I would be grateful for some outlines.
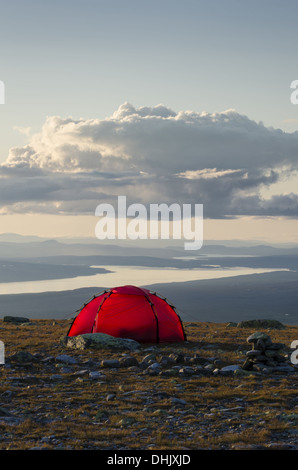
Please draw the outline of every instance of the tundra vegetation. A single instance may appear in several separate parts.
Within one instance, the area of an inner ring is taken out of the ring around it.
[[[260,449],[297,450],[298,414],[297,382],[298,366],[291,363],[291,344],[298,339],[298,326],[285,326],[281,329],[264,325],[261,330],[252,324],[244,325],[205,322],[185,323],[188,342],[172,344],[142,344],[137,349],[95,348],[72,349],[66,346],[64,339],[70,324],[70,320],[36,320],[26,321],[18,322],[0,320],[0,338],[5,346],[5,364],[0,365],[0,449],[17,450],[21,449],[118,450],[139,450]],[[251,353],[261,332],[274,344],[278,344],[281,361],[275,368],[272,347],[265,367],[256,367],[256,353]],[[250,367],[242,367],[248,361]]]

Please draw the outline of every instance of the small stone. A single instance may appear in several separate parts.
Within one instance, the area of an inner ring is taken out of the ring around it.
[[[180,371],[175,368],[170,368],[172,369],[168,369],[161,372],[162,375],[168,377],[173,377],[178,375],[179,372]]]
[[[250,343],[256,343],[260,340],[263,340],[264,342],[269,339],[269,337],[266,333],[260,332],[255,332],[247,338],[247,342]]]
[[[263,339],[258,339],[256,343],[255,344],[255,349],[262,351],[264,351],[266,348],[265,341],[264,343]]]
[[[293,367],[289,365],[277,365],[273,370],[273,372],[282,373],[294,373],[295,371],[294,367]]]
[[[150,363],[148,362],[153,361],[155,362],[156,360],[156,355],[152,353],[153,354],[149,354],[144,357],[142,362]]]
[[[285,344],[283,343],[272,343],[270,347],[267,348],[267,350],[278,350],[280,351],[286,348]]]
[[[31,363],[36,361],[36,358],[30,352],[24,351],[19,351],[10,357],[10,359],[11,361],[16,362],[20,364],[25,363]]]
[[[186,366],[184,367],[179,370],[179,374],[182,375],[186,376],[190,376],[194,374],[195,374],[195,369],[189,366]]]
[[[135,419],[133,418],[125,417],[121,419],[118,423],[118,425],[122,427],[125,426],[129,426],[135,423]]]
[[[197,355],[196,355],[190,359],[190,363],[192,364],[205,365],[207,360],[206,358],[201,357]]]
[[[50,379],[54,381],[58,381],[64,379],[62,378],[64,377],[59,374],[54,374],[50,376]]]
[[[254,358],[257,362],[267,362],[267,357],[264,355],[260,354],[258,355]]]
[[[106,376],[98,371],[91,371],[89,374],[90,379],[94,380],[103,379],[106,377]]]
[[[171,359],[167,356],[162,356],[160,360],[160,362],[161,366],[165,366],[163,367],[169,366],[169,365],[174,363],[175,361]]]
[[[101,366],[107,368],[119,368],[120,366],[120,361],[116,359],[106,359],[101,361]]]
[[[148,367],[148,368],[146,372],[150,374],[148,375],[158,375],[161,371],[162,370],[160,364],[158,363],[154,363],[152,364]]]
[[[121,367],[138,367],[139,365],[139,363],[137,359],[133,357],[129,356],[121,358],[119,362]]]
[[[169,355],[169,358],[174,360],[176,364],[177,363],[184,363],[184,355],[180,353],[173,353]]]
[[[226,372],[233,372],[242,368],[238,365],[228,365],[230,366],[226,366],[220,369],[220,371],[225,373]]]
[[[266,349],[268,350],[264,351],[265,356],[269,358],[272,358],[277,356],[278,354],[279,356],[279,350],[272,350]]]
[[[262,351],[256,349],[252,349],[254,350],[247,351],[246,354],[247,357],[253,358],[259,355],[261,355]]]
[[[115,399],[116,395],[114,394],[109,394],[106,396],[106,400],[109,401],[113,401]]]
[[[0,416],[3,417],[3,416],[5,417],[9,417],[13,416],[6,408],[0,407]]]
[[[56,361],[59,362],[67,364],[77,364],[77,362],[76,358],[70,356],[65,354],[63,354],[56,357]]]
[[[171,397],[170,400],[172,404],[179,405],[183,405],[183,406],[187,404],[187,402],[185,400],[174,397]]]

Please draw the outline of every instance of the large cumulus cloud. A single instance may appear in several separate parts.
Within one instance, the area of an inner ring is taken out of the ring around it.
[[[11,148],[7,159],[0,167],[0,213],[27,212],[41,212],[71,214],[94,214],[95,207],[102,202],[115,202],[118,195],[126,195],[130,202],[155,203],[204,203],[204,216],[220,218],[247,215],[283,215],[293,217],[298,217],[298,196],[294,194],[280,194],[265,199],[261,197],[261,190],[272,185],[298,169],[298,132],[289,134],[277,129],[268,128],[232,110],[216,113],[186,111],[176,112],[164,106],[134,108],[130,103],[124,103],[110,116],[105,119],[77,120],[52,116],[47,118],[40,132],[32,136],[27,146]]]

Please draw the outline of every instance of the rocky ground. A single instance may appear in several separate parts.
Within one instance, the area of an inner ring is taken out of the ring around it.
[[[0,320],[0,339],[5,345],[5,364],[0,365],[0,449],[17,450],[21,449],[112,450],[158,450],[162,449],[191,450],[209,449],[213,450],[260,449],[298,450],[298,399],[297,394],[298,366],[291,362],[291,343],[298,339],[298,327],[258,322],[244,324],[185,323],[188,342],[178,344],[140,345],[132,342],[97,345],[85,337],[75,344],[65,339],[71,321],[34,320],[34,321],[7,319]]]

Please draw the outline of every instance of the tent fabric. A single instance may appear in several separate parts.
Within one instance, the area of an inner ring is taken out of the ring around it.
[[[101,332],[116,337],[133,339],[142,343],[178,342],[187,340],[181,319],[173,306],[167,300],[156,293],[146,289],[133,286],[121,286],[104,291],[97,295],[83,306],[74,320],[68,332],[68,336],[75,336],[80,334]]]

